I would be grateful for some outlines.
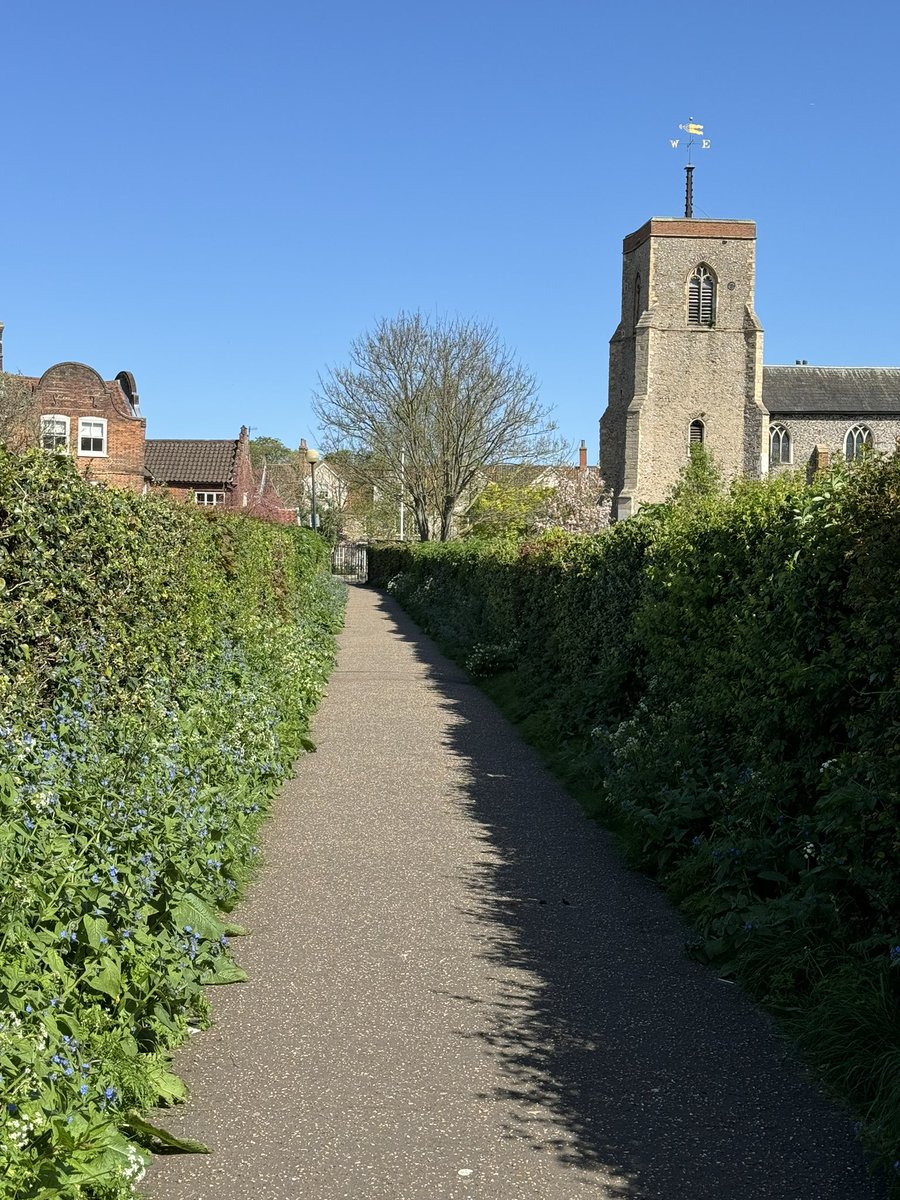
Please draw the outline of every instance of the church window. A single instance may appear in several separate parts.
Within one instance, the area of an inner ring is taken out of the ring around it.
[[[711,270],[701,263],[695,270],[689,282],[688,299],[688,323],[692,325],[707,326],[712,326],[714,322],[715,308],[715,281]]]
[[[792,460],[792,450],[790,432],[782,425],[774,424],[770,426],[770,464],[789,464]]]
[[[854,425],[846,434],[844,445],[844,453],[847,461],[852,461],[860,455],[864,446],[871,446],[873,442],[872,433],[865,425]]]
[[[639,273],[635,278],[633,313],[633,324],[636,326],[642,314],[641,291],[641,277]]]
[[[690,448],[703,445],[705,437],[705,429],[704,422],[698,419],[691,423],[689,431],[689,442]]]

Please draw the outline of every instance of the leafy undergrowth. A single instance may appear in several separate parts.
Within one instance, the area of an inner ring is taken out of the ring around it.
[[[553,534],[527,542],[382,547],[370,552],[370,581],[388,588],[446,651],[470,669],[593,814],[614,830],[629,862],[654,876],[694,924],[692,951],[721,975],[734,978],[781,1019],[836,1098],[856,1112],[861,1140],[900,1193],[900,565],[900,455],[837,468],[808,484],[797,476],[734,485],[728,493],[690,476],[674,501],[649,508],[597,538]]]
[[[142,1120],[142,1109],[183,1098],[183,1084],[170,1070],[170,1051],[207,1020],[203,986],[243,978],[228,954],[228,917],[258,858],[257,835],[269,801],[309,742],[308,725],[332,665],[334,636],[342,617],[343,589],[327,577],[327,549],[312,533],[86,486],[67,461],[36,454],[22,459],[0,453],[0,1089],[0,1195],[9,1200],[119,1200],[135,1194],[150,1146],[168,1136]]]

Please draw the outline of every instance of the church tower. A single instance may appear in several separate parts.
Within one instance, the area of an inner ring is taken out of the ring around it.
[[[768,419],[762,401],[762,361],[763,331],[754,311],[755,225],[753,221],[654,218],[624,240],[621,321],[610,342],[609,402],[601,421],[601,473],[614,493],[614,511],[619,520],[632,514],[642,504],[663,501],[688,461],[692,442],[704,444],[727,479],[742,474],[758,477],[766,470]]]

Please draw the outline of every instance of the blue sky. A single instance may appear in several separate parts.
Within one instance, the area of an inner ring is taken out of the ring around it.
[[[683,201],[683,158],[668,143],[689,116],[703,121],[713,148],[696,156],[695,214],[758,221],[757,309],[766,332],[766,362],[898,365],[897,284],[900,277],[897,51],[900,9],[881,0],[832,12],[808,0],[680,7],[654,0],[631,6],[588,0],[456,0],[452,2],[327,0],[33,0],[4,7],[3,24],[0,304],[6,369],[35,374],[66,358],[87,362],[109,379],[124,368],[135,373],[150,437],[233,437],[242,423],[290,443],[319,440],[310,404],[318,373],[343,360],[352,337],[403,309],[489,320],[535,375],[567,438],[586,438],[595,461],[598,419],[606,400],[608,340],[618,321],[621,239],[652,215],[679,215]]]

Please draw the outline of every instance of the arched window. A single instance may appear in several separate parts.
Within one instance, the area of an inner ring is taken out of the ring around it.
[[[770,464],[789,464],[792,460],[791,455],[792,451],[790,434],[784,426],[779,424],[772,424],[770,428]]]
[[[855,425],[846,433],[844,445],[844,453],[847,461],[852,461],[860,455],[864,446],[871,446],[873,442],[872,433],[865,425]]]
[[[688,323],[692,325],[709,326],[714,325],[715,309],[715,279],[710,269],[704,264],[699,264],[695,270],[689,281],[688,299]]]
[[[638,273],[635,278],[633,309],[633,324],[636,326],[642,314],[641,291],[641,277]]]
[[[689,448],[691,449],[695,446],[699,446],[703,445],[705,437],[705,428],[703,420],[697,419],[691,423],[689,431]]]

